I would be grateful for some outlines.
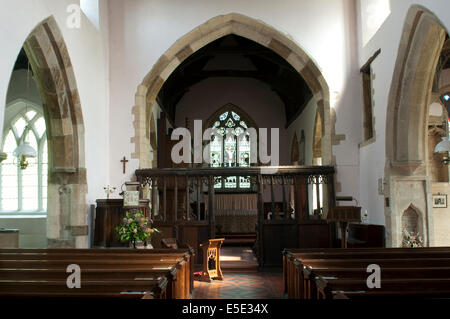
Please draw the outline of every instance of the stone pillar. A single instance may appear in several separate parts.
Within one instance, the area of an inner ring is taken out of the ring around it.
[[[87,192],[86,174],[84,169],[80,171],[70,172],[54,172],[50,174],[48,186],[47,223],[48,248],[88,248],[88,227],[87,223],[88,209],[85,196]]]

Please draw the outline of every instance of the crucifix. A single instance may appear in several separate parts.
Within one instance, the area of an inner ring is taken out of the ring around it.
[[[124,163],[123,164],[123,174],[125,174],[126,164],[129,160],[127,160],[125,156],[124,156],[122,160],[120,162]]]

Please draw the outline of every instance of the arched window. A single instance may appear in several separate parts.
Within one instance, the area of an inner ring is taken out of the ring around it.
[[[9,116],[10,121],[5,123],[4,128],[2,146],[2,152],[6,153],[7,157],[0,165],[0,212],[45,212],[47,209],[47,179],[48,161],[47,148],[46,127],[44,118],[42,112],[35,108],[30,108],[26,101],[17,101],[7,106],[7,109],[14,110],[14,114]],[[13,156],[13,152],[20,143],[22,139],[27,142],[36,150],[37,156],[34,158],[27,158],[28,164],[27,169],[21,169],[17,163],[17,158]]]
[[[247,130],[250,128],[256,128],[252,120],[241,110],[235,106],[230,104],[223,107],[213,115],[211,120],[208,122],[210,127],[218,133],[217,135],[212,134],[210,145],[210,166],[215,167],[250,167],[252,160],[251,143],[256,141],[252,141],[251,133]],[[251,188],[250,177],[240,176],[242,177],[231,176],[224,179],[218,179],[215,185],[215,189],[241,189],[243,190]]]

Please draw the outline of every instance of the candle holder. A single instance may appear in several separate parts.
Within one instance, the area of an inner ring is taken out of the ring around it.
[[[368,213],[366,209],[364,212],[364,215],[362,217],[362,223],[364,223],[368,222]]]
[[[116,189],[116,187],[112,187],[108,185],[109,186],[103,187],[103,188],[107,196],[107,199],[109,199],[110,194],[114,193]]]

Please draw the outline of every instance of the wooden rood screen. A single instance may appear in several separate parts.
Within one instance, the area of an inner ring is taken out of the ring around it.
[[[137,178],[144,188],[148,187],[151,204],[151,215],[155,221],[154,226],[163,231],[155,236],[152,242],[157,248],[162,238],[172,237],[183,243],[187,243],[196,249],[196,264],[202,263],[202,253],[199,245],[216,236],[215,194],[240,193],[253,193],[257,198],[258,218],[255,226],[257,237],[257,253],[260,266],[276,266],[282,263],[281,253],[284,247],[331,247],[334,240],[334,224],[327,223],[324,219],[330,207],[334,206],[334,168],[329,166],[285,166],[271,167],[214,168],[210,167],[186,168],[145,169],[136,171]],[[247,189],[225,188],[230,179],[236,181],[244,180],[250,184]],[[217,185],[226,185],[218,188]]]

